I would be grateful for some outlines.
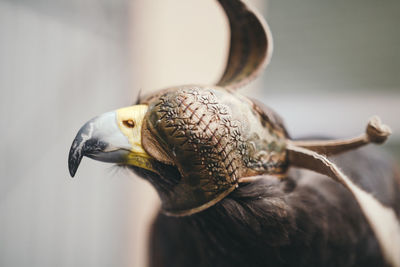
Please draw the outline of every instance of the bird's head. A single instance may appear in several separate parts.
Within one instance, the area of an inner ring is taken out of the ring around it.
[[[79,131],[71,147],[69,158],[70,175],[74,176],[83,156],[128,167],[149,180],[157,190],[162,201],[163,210],[167,213],[178,215],[190,214],[204,209],[216,203],[234,190],[240,177],[254,176],[265,173],[281,173],[286,169],[285,132],[280,126],[276,125],[254,109],[254,103],[241,95],[216,86],[189,86],[170,88],[141,102],[142,104],[119,109],[99,116],[87,122]]]
[[[160,195],[164,212],[175,215],[186,215],[200,211],[216,203],[232,191],[237,186],[239,178],[265,173],[282,173],[285,169],[285,131],[280,123],[276,123],[274,115],[267,114],[256,108],[254,103],[233,91],[256,77],[269,61],[272,50],[272,41],[269,29],[265,21],[252,9],[242,1],[218,0],[228,18],[231,35],[228,59],[224,73],[218,83],[212,86],[183,86],[165,89],[139,101],[140,105],[124,108],[98,116],[85,124],[78,133],[72,145],[69,156],[69,170],[73,177],[83,156],[128,167],[151,182]]]

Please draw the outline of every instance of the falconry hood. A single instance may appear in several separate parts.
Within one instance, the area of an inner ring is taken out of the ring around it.
[[[280,174],[286,171],[286,135],[284,129],[266,120],[254,110],[252,102],[234,92],[230,92],[216,86],[197,86],[183,86],[169,89],[160,96],[149,100],[149,108],[145,116],[142,132],[142,143],[147,153],[158,161],[176,166],[182,177],[167,201],[163,201],[163,207],[166,212],[171,214],[182,215],[199,211],[213,205],[235,189],[238,185],[239,178],[258,175],[266,173],[275,174]],[[153,148],[156,143],[156,149]]]

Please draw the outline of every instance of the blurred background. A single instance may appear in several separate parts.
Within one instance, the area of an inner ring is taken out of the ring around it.
[[[159,204],[156,194],[146,182],[107,164],[84,159],[74,180],[70,178],[67,167],[68,150],[77,131],[87,120],[101,113],[133,104],[140,90],[145,93],[168,86],[189,83],[209,84],[215,82],[222,73],[227,53],[229,36],[225,17],[215,0],[0,0],[0,118],[2,122],[0,160],[0,266],[146,266],[146,238],[150,224]],[[258,80],[247,86],[242,92],[260,99],[282,115],[292,136],[299,137],[314,134],[341,137],[351,136],[361,133],[371,115],[378,114],[395,131],[390,141],[382,147],[400,160],[400,31],[400,2],[396,0],[281,1],[277,0],[248,0],[266,16],[274,37],[274,53],[271,64]]]

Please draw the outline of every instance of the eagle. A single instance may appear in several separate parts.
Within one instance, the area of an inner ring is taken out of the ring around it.
[[[226,68],[216,85],[201,85],[195,84],[170,87],[140,98],[135,105],[105,113],[88,121],[78,132],[70,149],[68,163],[71,176],[75,175],[81,160],[84,156],[127,168],[152,184],[161,199],[161,208],[153,223],[150,236],[149,263],[151,267],[172,266],[400,266],[400,174],[392,160],[376,148],[359,148],[370,143],[382,144],[391,133],[390,128],[382,123],[378,117],[371,118],[364,133],[357,137],[341,140],[319,139],[294,140],[290,136],[280,115],[256,100],[242,95],[236,90],[255,78],[269,62],[272,54],[272,39],[269,27],[256,10],[241,0],[218,0],[228,18],[230,31],[230,46]]]

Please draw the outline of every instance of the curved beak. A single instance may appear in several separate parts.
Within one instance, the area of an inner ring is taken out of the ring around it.
[[[140,105],[130,107],[121,109],[103,114],[90,120],[80,129],[75,138],[70,149],[68,163],[70,175],[74,177],[84,155],[85,156],[100,161],[121,164],[129,164],[152,170],[151,157],[145,152],[141,146],[141,125],[148,106]]]

